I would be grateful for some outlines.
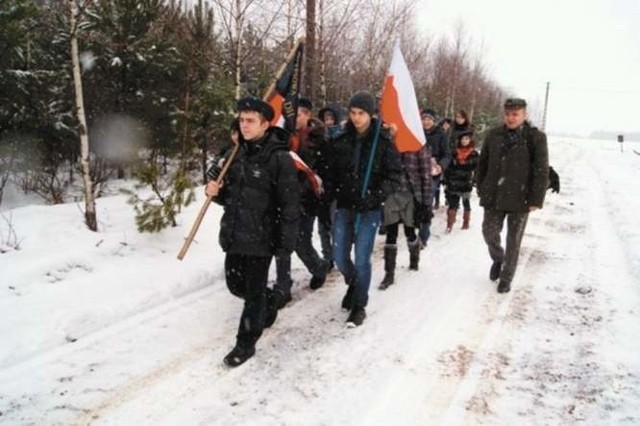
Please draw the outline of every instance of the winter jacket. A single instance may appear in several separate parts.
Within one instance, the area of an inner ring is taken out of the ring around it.
[[[410,188],[415,200],[418,204],[430,206],[432,202],[433,192],[431,172],[431,151],[426,144],[423,148],[415,152],[406,152],[401,154],[401,158],[408,180]]]
[[[219,195],[214,201],[224,206],[224,213],[221,220],[219,239],[221,247],[228,253],[256,256],[264,256],[290,254],[295,247],[300,206],[299,190],[295,166],[289,153],[286,132],[277,128],[270,128],[262,139],[256,142],[241,142],[238,154],[229,169]]]
[[[450,163],[451,159],[451,151],[446,133],[438,126],[434,126],[428,130],[424,130],[425,134],[431,153],[431,155],[441,167],[443,171],[446,170]]]
[[[392,192],[392,187],[397,186],[402,178],[403,168],[398,154],[392,144],[388,131],[380,128],[379,139],[374,154],[373,163],[367,188],[363,198],[361,194],[378,119],[372,119],[370,127],[362,137],[358,138],[356,131],[352,124],[348,122],[343,133],[327,144],[327,154],[323,156],[322,166],[320,170],[321,176],[327,184],[326,188],[331,198],[337,200],[337,208],[342,208],[363,211],[379,209],[386,198]]]
[[[542,208],[548,183],[548,152],[546,134],[526,123],[518,129],[511,131],[504,126],[491,129],[486,136],[480,156],[476,176],[477,189],[481,205],[486,208],[509,212],[529,212],[529,207],[534,206]]]
[[[464,147],[458,144],[454,153],[452,162],[445,172],[446,193],[467,193],[471,192],[473,188],[474,172],[477,167],[479,158],[478,152],[474,149],[473,144]]]
[[[326,137],[326,127],[320,122],[313,119],[305,130],[300,132],[300,144],[296,153],[300,158],[314,173],[318,174],[318,165],[323,153],[324,146],[328,143]],[[301,193],[301,207],[304,214],[313,216],[318,215],[322,200],[313,187],[310,176],[303,172],[299,171],[298,177]]]

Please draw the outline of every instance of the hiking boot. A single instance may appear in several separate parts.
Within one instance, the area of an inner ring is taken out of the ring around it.
[[[223,361],[227,366],[231,367],[235,367],[240,365],[245,362],[255,354],[255,347],[253,346],[246,348],[237,345],[224,357]]]
[[[419,268],[419,264],[421,247],[421,243],[419,238],[411,242],[408,243],[408,247],[410,256],[410,261],[409,270],[413,270],[417,271]]]
[[[385,275],[382,281],[379,286],[379,290],[384,290],[394,283],[394,277],[396,264],[397,250],[397,246],[394,244],[386,244],[384,247],[384,261]]]
[[[330,260],[325,260],[327,263],[327,273],[328,273],[333,270],[334,266],[335,266],[334,261]]]
[[[394,272],[392,271],[390,272],[386,272],[384,277],[379,286],[379,290],[385,290],[394,283]]]
[[[346,322],[347,323],[347,327],[351,328],[356,327],[362,325],[366,317],[366,313],[365,308],[359,307],[354,307],[351,312]]]
[[[507,293],[510,291],[511,287],[510,288],[510,283],[502,281],[500,281],[498,286],[497,288],[497,292],[500,293]]]
[[[265,317],[265,322],[264,327],[267,328],[271,327],[277,318],[278,311],[284,307],[293,300],[290,291],[284,294],[278,289],[274,290],[267,288],[266,298]]]
[[[272,326],[277,318],[279,297],[277,296],[282,293],[267,288],[266,299],[264,328],[268,328]]]
[[[346,310],[350,310],[352,309],[354,293],[354,285],[349,285],[346,293],[342,300],[342,304],[341,302],[342,309]]]
[[[470,228],[469,227],[470,221],[470,217],[471,211],[467,210],[466,209],[463,213],[463,224],[461,229],[465,230]]]
[[[449,233],[452,231],[453,224],[454,224],[456,219],[457,209],[448,209],[447,212],[447,223],[446,232]]]
[[[290,292],[283,296],[279,304],[278,305],[278,309],[282,309],[283,308],[289,303],[292,301],[292,296]]]
[[[490,269],[490,274],[489,276],[491,281],[496,281],[500,276],[501,269],[502,265],[502,262],[498,261],[494,261]]]
[[[327,273],[327,266],[322,266],[320,274],[316,275],[313,276],[310,281],[309,286],[312,290],[314,290],[318,289],[324,285],[326,279]]]

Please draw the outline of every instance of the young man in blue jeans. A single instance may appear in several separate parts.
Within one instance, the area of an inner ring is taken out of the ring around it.
[[[402,167],[399,155],[393,147],[391,137],[387,129],[379,127],[378,118],[373,117],[375,110],[375,99],[367,92],[359,92],[352,97],[348,105],[348,120],[343,133],[328,146],[322,175],[332,196],[337,201],[337,209],[334,217],[333,232],[333,253],[335,264],[343,275],[348,287],[342,302],[342,307],[351,311],[347,321],[349,326],[360,326],[366,317],[365,308],[368,302],[368,295],[371,279],[371,259],[377,228],[380,222],[380,208],[393,186],[392,181],[401,179]],[[355,244],[355,261],[351,257],[351,251]],[[367,170],[371,171],[365,188]]]

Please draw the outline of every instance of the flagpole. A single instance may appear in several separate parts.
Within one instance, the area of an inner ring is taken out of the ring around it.
[[[365,174],[363,185],[361,191],[361,198],[365,199],[364,198],[369,184],[370,176],[372,171],[375,154],[377,147],[378,142],[382,123],[382,118],[378,115],[375,132],[369,157],[367,167]],[[360,226],[361,218],[361,212],[356,215],[354,227],[355,233],[357,235]]]
[[[206,212],[211,203],[213,197],[207,196],[191,228],[189,233],[180,250],[177,257],[179,260],[183,260],[200,226]],[[275,90],[277,82],[284,72],[287,66],[293,59],[300,45],[304,43],[304,38],[300,38],[296,43],[288,55],[285,62],[280,67],[273,82],[264,93],[263,100],[268,101]],[[222,182],[238,151],[240,145],[236,143],[230,155],[225,162],[225,164],[220,174],[216,180],[220,184]]]
[[[268,100],[268,98],[272,95],[275,90],[278,81],[284,72],[287,66],[293,59],[300,45],[305,43],[305,37],[299,38],[294,46],[289,53],[285,61],[281,66],[278,71],[274,79],[271,84],[267,89],[263,97],[264,100]]]

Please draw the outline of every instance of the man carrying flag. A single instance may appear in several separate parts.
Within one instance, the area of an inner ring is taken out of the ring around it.
[[[301,192],[300,197],[300,218],[295,252],[312,276],[309,282],[309,286],[312,290],[316,290],[324,284],[328,270],[328,262],[322,259],[313,246],[312,240],[314,224],[322,202],[323,192],[323,181],[316,173],[316,164],[322,155],[321,150],[323,148],[325,131],[324,126],[316,120],[311,120],[312,112],[312,104],[307,98],[300,98],[297,117],[296,132],[299,142],[297,148],[290,147],[290,152],[298,172],[298,181]],[[291,292],[292,283],[291,272],[291,255],[276,257],[276,282],[267,306],[266,325],[270,326],[277,318],[277,311],[282,308],[292,299]]]
[[[289,134],[289,146],[291,155],[298,173],[298,179],[301,190],[300,219],[295,251],[312,275],[309,286],[315,290],[323,285],[327,275],[328,265],[317,253],[312,244],[312,233],[319,202],[323,192],[322,181],[312,168],[319,152],[325,130],[311,127],[312,104],[308,99],[299,97],[302,62],[303,45],[301,41],[291,53],[274,87],[275,91],[269,102],[275,112],[271,124],[285,129]],[[268,297],[265,326],[269,327],[276,321],[278,310],[284,307],[292,298],[291,259],[290,254],[276,255],[276,268],[277,278],[273,290],[268,292]]]
[[[289,255],[294,248],[299,217],[299,191],[294,164],[288,152],[285,131],[269,125],[274,113],[270,105],[258,98],[248,97],[238,101],[237,105],[240,133],[239,137],[240,149],[223,181],[211,180],[204,191],[217,203],[225,207],[220,225],[219,242],[225,253],[225,275],[227,285],[232,294],[244,300],[244,305],[237,334],[235,347],[224,357],[224,363],[232,367],[239,366],[255,354],[256,344],[262,334],[265,322],[268,271],[272,256]]]

